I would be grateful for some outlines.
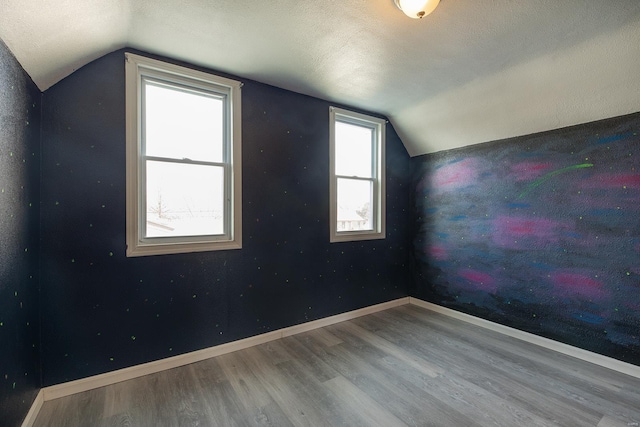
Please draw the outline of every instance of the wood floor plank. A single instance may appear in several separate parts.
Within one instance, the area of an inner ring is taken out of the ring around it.
[[[188,365],[43,403],[34,427],[197,426],[426,426],[535,426],[640,427],[640,379],[601,367],[415,306],[405,305]]]
[[[332,334],[324,328],[313,330],[308,332],[309,334],[314,336],[323,344],[328,347],[342,343],[343,342],[339,338]]]
[[[317,379],[312,376],[304,367],[294,361],[277,364],[277,368],[283,378],[287,383],[303,401],[306,407],[313,406],[327,424],[332,426],[341,425],[359,425],[359,418],[354,416],[354,411],[350,409],[350,405],[344,405],[344,402],[340,400],[338,396],[328,392]]]
[[[576,379],[582,379],[591,386],[602,387],[610,391],[617,392],[624,386],[627,375],[615,372],[600,366],[591,364],[591,369],[581,369],[582,364],[576,365],[572,363],[577,360],[570,356],[543,348],[532,344],[526,343],[514,338],[505,340],[502,335],[478,326],[470,325],[474,328],[463,328],[468,333],[472,332],[476,342],[488,342],[504,351],[508,351],[526,359],[531,359],[537,362],[546,364],[545,371],[561,366],[565,368],[562,372],[567,372],[567,368]],[[459,323],[451,323],[444,315],[433,313],[428,318],[432,324],[436,323],[455,328]],[[407,312],[412,314],[412,319],[424,317],[425,313],[415,309],[420,307],[406,306],[397,313]]]
[[[545,426],[545,421],[521,408],[512,405],[487,391],[468,382],[451,371],[436,377],[423,374],[401,360],[396,360],[395,369],[389,373],[398,377],[406,383],[410,384],[430,395],[432,399],[436,399],[452,407],[457,411],[483,425],[520,425]],[[378,370],[388,369],[385,365],[371,361]],[[347,339],[351,341],[358,339],[355,335]],[[488,401],[494,402],[490,407],[484,404]],[[361,354],[363,358],[367,357],[368,351]],[[360,353],[360,348],[353,353]]]
[[[529,384],[545,384],[546,393],[556,393],[572,400],[584,410],[594,410],[600,414],[610,414],[627,420],[632,424],[640,415],[640,401],[635,392],[627,393],[623,392],[624,385],[636,379],[620,373],[512,338],[481,328],[463,328],[463,322],[435,314],[426,318],[430,325],[446,326],[442,335],[449,336],[460,331],[467,333],[473,329],[473,334],[459,339],[458,344],[468,345],[464,348],[457,347],[457,351],[481,354],[498,369],[505,370],[510,375],[525,375]],[[421,317],[424,313],[416,312]],[[408,324],[415,324],[414,319]],[[635,385],[634,390],[639,390]]]
[[[326,381],[335,378],[339,374],[322,360],[313,354],[292,337],[288,337],[274,343],[275,348],[282,346],[281,352],[292,356],[287,361],[275,363],[278,372],[289,387],[295,391],[299,399],[303,400],[307,407],[312,406],[329,425],[359,425],[360,418],[354,416],[349,404],[345,406],[343,401],[337,396],[328,392],[322,385]],[[265,349],[258,348],[259,352]]]
[[[345,343],[326,349],[324,356],[328,363],[359,388],[364,391],[382,406],[406,424],[411,426],[434,425],[451,426],[455,425],[474,426],[479,425],[455,409],[439,401],[411,384],[401,381],[395,373],[377,367],[370,363],[369,358],[375,364],[383,355],[373,355],[365,352],[365,358],[361,357],[361,348],[345,341]]]
[[[189,365],[183,369],[175,368],[165,372],[166,376],[164,378],[167,384],[167,399],[169,411],[173,407],[176,413],[177,422],[179,426],[198,426],[205,425],[209,418],[208,409],[208,402],[202,398],[202,391],[197,387],[193,387],[196,381],[196,377],[193,365]],[[173,401],[178,404],[172,405]]]
[[[506,400],[521,406],[529,411],[547,419],[551,422],[557,420],[566,422],[570,425],[569,420],[578,421],[580,425],[595,425],[600,418],[602,414],[588,408],[572,406],[571,401],[562,397],[549,392],[548,386],[536,386],[531,376],[522,377],[514,374],[516,368],[508,367],[509,374],[503,374],[502,369],[506,362],[498,359],[493,360],[489,363],[477,355],[474,348],[462,346],[458,343],[451,345],[449,335],[431,336],[431,341],[421,341],[405,338],[412,335],[409,331],[415,326],[410,323],[399,328],[407,334],[400,334],[391,326],[378,331],[380,335],[394,342],[408,352],[421,354],[436,364],[447,368],[448,372],[455,372],[461,377],[479,386],[484,388]]]
[[[262,385],[268,392],[281,409],[287,416],[293,425],[300,426],[329,426],[330,424],[324,420],[322,416],[313,405],[309,406],[309,402],[305,402],[296,392],[284,379],[272,362],[264,357],[257,347],[243,350],[241,356],[245,362],[253,371]]]
[[[259,382],[255,375],[238,355],[237,353],[233,353],[221,356],[217,360],[227,378],[246,411],[263,407],[272,403],[273,401],[269,394]]]
[[[277,403],[273,402],[258,409],[253,419],[254,423],[251,425],[267,427],[290,427],[294,426],[287,416]]]
[[[430,346],[422,344],[417,344],[419,351],[428,352],[433,348],[440,349],[450,349],[445,353],[459,355],[465,355],[473,366],[477,366],[479,371],[489,370],[491,372],[504,374],[516,379],[522,384],[536,388],[540,393],[549,394],[565,404],[572,402],[578,411],[592,412],[595,417],[600,417],[604,410],[597,402],[598,397],[590,394],[589,387],[580,388],[573,385],[575,379],[562,370],[542,364],[537,360],[516,357],[507,350],[500,350],[488,344],[485,338],[466,338],[457,340],[450,340],[451,331],[444,331],[436,346]],[[487,345],[491,346],[483,351],[477,351]],[[593,404],[585,405],[585,400],[591,400]],[[483,342],[476,342],[476,339],[481,339]],[[612,403],[606,406],[616,405]],[[408,324],[413,325],[412,321]]]
[[[338,376],[325,382],[324,385],[341,401],[348,402],[352,411],[362,422],[361,424],[365,426],[397,427],[406,427],[407,425],[384,408],[363,391],[350,382],[342,376]],[[356,425],[356,423],[352,423],[349,425]]]
[[[635,422],[627,423],[629,422],[622,421],[613,417],[606,415],[602,419],[597,425],[597,427],[638,427],[639,423]]]
[[[289,337],[282,340],[282,344],[290,353],[295,354],[295,362],[304,366],[317,381],[322,382],[332,379],[339,375],[336,370],[331,367],[303,344],[305,337],[303,336],[296,339]]]
[[[441,367],[433,364],[416,354],[409,354],[403,349],[376,334],[372,333],[352,322],[343,322],[340,326],[345,330],[369,343],[372,346],[384,352],[419,372],[430,377],[435,378],[441,375],[445,372]]]

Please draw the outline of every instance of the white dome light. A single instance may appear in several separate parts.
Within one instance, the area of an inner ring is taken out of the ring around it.
[[[440,0],[394,0],[397,7],[405,13],[408,17],[416,19],[425,17],[431,13],[439,4]]]

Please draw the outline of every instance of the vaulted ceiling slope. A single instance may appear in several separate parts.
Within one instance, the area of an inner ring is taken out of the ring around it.
[[[410,20],[394,7],[393,0],[45,0],[3,0],[0,9],[0,37],[43,91],[86,63],[116,49],[128,46],[249,78],[294,91],[385,114],[390,118],[411,156],[585,122],[640,111],[640,1],[636,0],[443,0],[435,12],[422,20]]]

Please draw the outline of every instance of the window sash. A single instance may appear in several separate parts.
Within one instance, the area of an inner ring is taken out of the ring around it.
[[[146,110],[147,100],[146,89],[148,85],[159,87],[169,90],[216,99],[222,101],[223,105],[222,112],[222,162],[229,163],[232,161],[231,156],[230,142],[232,121],[231,106],[228,88],[220,87],[210,84],[208,85],[200,84],[196,81],[188,81],[183,78],[175,78],[161,75],[155,72],[140,74],[140,133],[140,155],[145,157],[147,150],[147,129]]]
[[[139,164],[139,186],[138,190],[139,198],[139,241],[145,243],[178,243],[186,241],[209,241],[228,240],[232,237],[230,231],[231,201],[230,193],[231,189],[230,142],[228,138],[230,123],[230,105],[226,91],[219,91],[207,85],[193,85],[193,82],[186,83],[179,79],[179,81],[168,80],[154,74],[153,76],[141,75],[140,79],[141,85],[141,107],[139,121],[141,129]],[[219,234],[202,233],[195,235],[180,235],[167,237],[149,236],[147,230],[147,214],[148,210],[147,203],[147,161],[208,166],[220,166],[224,168],[223,179],[223,233]],[[222,147],[223,162],[202,161],[185,158],[180,159],[146,155],[147,140],[146,135],[146,88],[149,83],[171,90],[192,94],[216,98],[223,100],[222,119],[223,134]]]
[[[181,242],[185,240],[202,241],[229,240],[231,236],[231,220],[232,208],[231,204],[232,198],[230,195],[231,187],[231,167],[229,164],[212,162],[202,162],[186,160],[169,159],[147,156],[143,158],[141,166],[141,187],[139,200],[140,204],[139,213],[139,219],[140,240],[144,243],[172,243]],[[223,232],[218,234],[202,233],[171,236],[149,236],[147,231],[148,221],[147,213],[149,210],[147,204],[148,198],[147,194],[148,190],[147,179],[147,164],[149,161],[167,164],[176,164],[215,167],[223,169],[223,206],[222,212],[223,218]]]
[[[378,215],[378,181],[374,178],[365,178],[349,176],[336,175],[335,177],[336,195],[335,193],[336,201],[336,233],[365,234],[370,234],[376,230],[376,219]],[[368,222],[371,224],[369,228],[357,230],[339,230],[338,224],[341,220],[339,216],[340,212],[340,201],[339,184],[340,180],[346,181],[365,182],[371,183],[368,192],[368,197],[366,197],[370,204],[369,208],[370,210]]]
[[[337,117],[335,121],[336,124],[344,124],[357,127],[369,131],[370,137],[368,147],[368,154],[370,161],[368,175],[363,175],[359,174],[345,175],[343,176],[350,176],[375,179],[377,175],[377,147],[378,131],[377,126],[370,123],[364,123],[360,121],[352,120],[348,120],[342,117]],[[350,160],[349,156],[345,155],[343,150],[339,150],[339,146],[342,146],[342,142],[338,140],[337,126],[336,126],[334,138],[335,150],[335,157],[334,162],[336,174],[340,174],[340,168],[338,167],[344,160],[349,161]],[[343,151],[344,158],[340,156],[340,151]],[[345,143],[349,145],[350,141]]]

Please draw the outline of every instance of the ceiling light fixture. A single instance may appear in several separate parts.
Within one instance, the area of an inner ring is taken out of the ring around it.
[[[415,19],[423,18],[433,12],[438,5],[441,0],[394,0],[397,7],[402,11],[409,17]]]

